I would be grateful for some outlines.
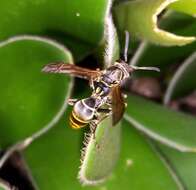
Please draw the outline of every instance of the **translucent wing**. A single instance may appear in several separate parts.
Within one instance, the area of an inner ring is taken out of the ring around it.
[[[60,73],[69,74],[76,77],[81,78],[87,79],[90,80],[90,79],[98,77],[101,73],[101,72],[97,70],[93,70],[84,68],[71,64],[66,64],[62,62],[55,62],[57,63],[52,63],[45,66],[44,67],[42,70],[43,72],[54,73]]]
[[[121,92],[120,86],[118,85],[119,86],[115,86],[112,90],[112,114],[113,122],[113,126],[117,124],[121,119],[123,116],[125,110],[125,106],[124,99]]]

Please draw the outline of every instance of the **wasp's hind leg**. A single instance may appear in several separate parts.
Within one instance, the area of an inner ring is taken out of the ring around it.
[[[102,115],[102,117],[100,117],[100,122],[112,113],[112,108],[110,107],[106,108],[100,108],[99,107],[98,112],[105,115]]]
[[[97,125],[101,122],[97,119],[92,121],[91,120],[90,127],[91,132],[95,145],[95,147],[98,148],[100,147],[98,142],[96,140],[95,131],[96,133]]]
[[[106,104],[109,108],[109,110],[112,106],[112,98],[108,97],[107,96],[106,103]]]
[[[79,100],[77,99],[68,99],[68,104],[72,106]]]
[[[95,134],[98,123],[99,123],[98,120],[94,120],[92,121],[91,121],[90,125],[90,129],[92,136],[93,134],[93,138],[95,141]]]

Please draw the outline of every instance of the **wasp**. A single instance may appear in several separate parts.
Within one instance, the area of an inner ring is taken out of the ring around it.
[[[115,125],[119,122],[123,115],[125,110],[126,105],[124,101],[124,97],[121,91],[121,85],[123,81],[130,77],[132,73],[136,70],[150,70],[159,71],[159,69],[155,67],[140,67],[128,65],[124,60],[117,61],[111,66],[103,70],[93,70],[85,68],[80,67],[72,64],[61,62],[57,62],[46,65],[42,70],[42,71],[50,73],[60,73],[72,75],[72,76],[89,80],[90,87],[92,88],[92,94],[87,98],[79,100],[77,99],[69,99],[68,103],[73,106],[72,112],[70,116],[69,122],[71,127],[75,129],[79,129],[88,125],[88,124],[95,130],[99,122],[100,122],[109,115],[112,114],[113,125]]]
[[[125,110],[125,106],[124,99],[123,95],[121,91],[121,85],[124,80],[130,77],[131,73],[136,70],[153,70],[158,71],[158,69],[153,67],[141,67],[131,66],[124,62],[125,61],[119,60],[121,61],[116,61],[114,65],[104,70],[98,71],[100,70],[93,70],[85,68],[80,67],[72,64],[66,64],[62,62],[59,62],[46,65],[43,69],[44,72],[55,73],[60,73],[69,74],[81,78],[88,79],[90,83],[91,89],[92,87],[92,92],[91,96],[85,99],[80,100],[74,99],[69,99],[69,104],[74,106],[70,118],[70,124],[72,128],[78,129],[84,127],[89,124],[96,125],[102,120],[110,114],[112,114],[113,120],[113,125],[117,124],[122,117]],[[100,115],[104,115],[101,118]]]

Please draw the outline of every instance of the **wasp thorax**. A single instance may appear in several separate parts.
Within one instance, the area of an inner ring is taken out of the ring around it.
[[[102,97],[103,96],[107,96],[108,95],[110,91],[110,86],[109,88],[108,83],[104,83],[106,82],[102,80],[98,82],[96,80],[94,83],[95,90],[94,93],[95,94],[98,96]],[[95,101],[98,103],[98,100]]]
[[[106,72],[102,77],[102,80],[108,84],[109,85],[115,84],[119,83],[120,80],[121,82],[123,74],[121,70],[117,68],[114,67],[116,66],[109,68]]]
[[[127,64],[123,62],[122,63],[116,62],[115,63],[115,64],[107,69],[103,75],[102,76],[102,81],[103,81],[109,85],[110,86],[112,86],[116,84],[120,84],[123,79],[124,81],[124,79],[129,77],[129,73],[127,69]]]

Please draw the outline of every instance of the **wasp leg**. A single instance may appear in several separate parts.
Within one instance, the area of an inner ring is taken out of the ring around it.
[[[97,141],[96,142],[96,138],[95,134],[97,126],[99,122],[98,120],[93,120],[90,125],[91,134],[93,135],[93,139],[95,142],[95,147],[98,148],[99,148],[99,145]]]
[[[68,104],[72,106],[79,100],[77,99],[68,99]]]
[[[110,98],[108,97],[106,101],[106,106],[107,104],[110,108],[112,105],[112,98]]]
[[[100,113],[104,113],[104,115],[105,113],[104,118],[111,114],[112,110],[112,108],[110,107],[108,108],[100,108],[97,110],[99,114]],[[101,117],[101,122],[103,120]]]
[[[93,92],[95,88],[94,85],[94,81],[93,80],[89,80],[89,84],[90,86],[93,90]]]
[[[95,120],[91,121],[90,126],[91,133],[93,134],[93,138],[95,141],[95,134],[97,126],[99,122],[96,118]]]

